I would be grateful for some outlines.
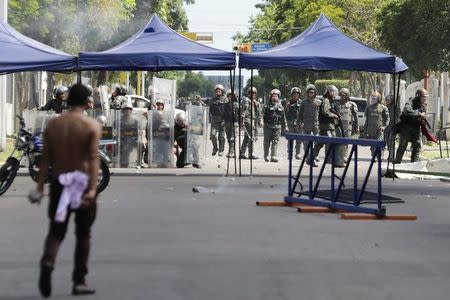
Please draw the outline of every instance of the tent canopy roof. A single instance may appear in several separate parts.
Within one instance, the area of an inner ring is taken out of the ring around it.
[[[23,35],[14,29],[4,21],[0,19],[0,74],[25,71],[70,71],[75,69],[76,65],[76,58],[73,56],[48,46]]]
[[[334,70],[353,70],[386,73],[399,73],[408,69],[401,59],[395,57],[389,54],[378,51],[347,36],[338,30],[336,26],[322,13],[319,18],[302,33],[280,45],[266,51],[259,53],[241,53],[239,56],[239,67],[250,69],[275,68],[290,68],[329,71]]]
[[[173,70],[230,70],[235,68],[235,54],[232,52],[228,52],[212,48],[190,40],[174,31],[164,23],[160,19],[157,15],[153,15],[145,28],[126,41],[119,45],[103,52],[83,52],[79,54],[79,65],[81,70],[148,70],[152,71]]]

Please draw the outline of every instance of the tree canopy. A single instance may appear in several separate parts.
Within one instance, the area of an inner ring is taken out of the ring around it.
[[[416,76],[420,77],[425,70],[448,70],[450,66],[450,2],[447,0],[432,0],[428,1],[418,0],[390,0],[381,8],[378,14],[378,24],[377,28],[381,36],[381,43],[394,54],[403,58]]]
[[[125,40],[142,28],[153,13],[156,13],[175,30],[187,29],[188,20],[182,3],[190,4],[195,2],[191,0],[178,0],[174,1],[162,0],[153,0],[149,1],[143,0],[9,0],[9,22],[15,29],[32,38],[56,48],[74,54],[83,51],[100,51],[105,50]]]

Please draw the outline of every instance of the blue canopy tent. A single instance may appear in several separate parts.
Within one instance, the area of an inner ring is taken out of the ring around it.
[[[378,51],[349,37],[338,30],[336,26],[323,14],[303,32],[295,37],[269,50],[258,53],[239,53],[239,73],[242,68],[251,69],[251,86],[253,86],[253,69],[279,69],[284,68],[293,69],[323,71],[343,70],[362,71],[384,73],[392,73],[394,76],[394,106],[398,105],[397,101],[400,84],[400,75],[408,69],[407,65],[400,59],[392,55]],[[395,86],[396,74],[398,74],[398,80],[397,87]]]
[[[340,32],[334,24],[322,13],[319,18],[303,32],[290,40],[271,49],[260,53],[241,53],[239,56],[239,67],[248,69],[277,68],[291,68],[309,70],[327,71],[336,70],[348,70],[363,71],[385,73],[401,73],[408,69],[401,59],[389,54],[378,51],[351,38]]]
[[[83,52],[79,54],[79,70],[104,70],[119,71],[142,70],[154,71],[154,72],[166,70],[233,70],[236,65],[235,54],[232,52],[228,52],[212,48],[190,40],[174,31],[164,23],[160,19],[157,15],[153,15],[145,28],[126,41],[119,45],[103,52]]]
[[[76,70],[76,58],[73,56],[48,46],[25,36],[18,32],[5,22],[0,19],[0,74],[5,74],[14,72],[29,71],[47,71],[64,72]]]

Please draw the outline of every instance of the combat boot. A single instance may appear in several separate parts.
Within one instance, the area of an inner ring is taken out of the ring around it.
[[[275,144],[272,142],[271,151],[271,160],[269,161],[273,162],[277,162],[280,161],[276,158],[277,154],[277,145],[273,145]]]
[[[265,144],[264,145],[264,158],[265,162],[269,162],[269,157],[268,159],[269,153],[269,145]]]

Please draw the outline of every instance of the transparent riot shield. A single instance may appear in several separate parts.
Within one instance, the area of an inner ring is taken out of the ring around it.
[[[148,111],[148,163],[149,167],[160,168],[166,168],[173,167],[174,157],[173,151],[174,145],[174,110],[168,110],[158,111],[152,110],[154,111]]]
[[[29,131],[30,132],[34,132],[35,121],[36,113],[37,110],[36,109],[33,109],[29,110],[25,110],[22,112],[22,116],[24,120],[25,124],[25,129]]]
[[[187,135],[186,159],[186,163],[191,164],[201,164],[206,157],[206,150],[208,138],[208,116],[209,112],[208,107],[200,106],[188,105],[186,108],[186,114],[188,126]]]
[[[160,99],[164,101],[165,110],[169,110],[174,109],[176,105],[175,100],[176,102],[176,80],[172,80],[159,78],[154,76],[152,80],[152,104],[154,104],[156,100]]]
[[[35,110],[34,113],[34,124],[32,125],[31,132],[34,134],[43,133],[47,125],[48,121],[52,118],[57,116],[59,114],[57,114],[52,111],[46,112],[48,111],[39,111]]]
[[[143,113],[144,112],[129,110],[112,110],[108,121],[112,123],[113,138],[116,138],[117,144],[113,146],[112,154],[114,167],[127,168],[141,166],[144,148],[144,141],[147,122]]]

